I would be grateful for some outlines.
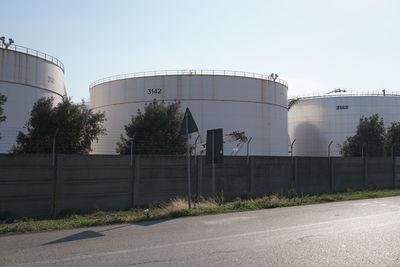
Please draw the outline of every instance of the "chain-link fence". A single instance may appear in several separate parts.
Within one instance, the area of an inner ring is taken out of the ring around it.
[[[0,127],[0,153],[20,153],[31,154],[38,153],[77,154],[85,154],[89,153],[98,154],[127,154],[162,155],[181,155],[185,154],[186,140],[184,136],[168,134],[160,131],[159,133],[149,135],[145,134],[135,134],[132,139],[119,131],[108,131],[103,135],[99,135],[96,139],[92,140],[83,137],[86,133],[80,130],[68,129],[43,128],[35,132],[35,135],[27,135],[27,128],[15,127]],[[24,133],[25,137],[21,138],[17,144],[17,137],[20,132]]]

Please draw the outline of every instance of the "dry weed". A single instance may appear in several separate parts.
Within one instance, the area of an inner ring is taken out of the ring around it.
[[[211,208],[219,206],[216,200],[212,199],[205,199],[203,200],[202,200],[198,202],[194,203],[195,208],[203,209],[204,208]]]
[[[161,205],[161,209],[169,212],[182,210],[186,210],[188,207],[188,203],[186,199],[179,197],[175,198],[174,198],[169,202]]]
[[[268,198],[268,201],[273,202],[271,203],[278,202],[282,202],[280,201],[286,200],[286,198],[278,195],[276,194],[272,194],[274,195],[270,195]]]
[[[186,199],[179,197],[170,200],[169,202],[162,204],[160,210],[157,212],[156,210],[156,213],[162,213],[169,212],[187,210],[188,208],[188,203]],[[203,209],[208,208],[217,207],[218,205],[217,201],[213,199],[201,199],[200,201],[192,203],[192,207],[196,209]]]

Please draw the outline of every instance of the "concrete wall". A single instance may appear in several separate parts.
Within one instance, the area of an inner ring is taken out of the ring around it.
[[[39,216],[54,215],[67,211],[117,210],[157,203],[176,197],[187,197],[187,187],[186,157],[182,156],[136,156],[132,158],[128,156],[94,155],[57,155],[54,167],[51,155],[0,155],[0,212],[9,211],[19,216]],[[232,157],[226,156],[223,164],[215,164],[215,183],[213,183],[211,164],[205,164],[205,157],[191,157],[191,187],[193,196],[213,197],[213,191],[217,197],[223,196],[226,200],[240,197],[258,197],[275,193],[286,193],[294,188],[298,193],[313,194],[359,189],[386,188],[400,185],[400,158],[352,158],[268,157]]]
[[[334,177],[333,186],[334,191],[345,191],[350,188],[357,190],[363,188],[364,166],[364,162],[362,158],[350,158],[339,157],[337,158],[332,158],[332,176]]]
[[[78,210],[85,211],[103,209],[126,209],[132,206],[132,181],[133,173],[130,164],[130,156],[124,156],[117,157],[101,155],[103,156],[90,157],[82,155],[58,155],[57,160],[57,170],[55,178],[56,182],[56,193],[55,213],[65,210]]]
[[[185,196],[187,192],[186,157],[182,156],[164,156],[160,157],[156,156],[141,156],[135,158],[135,162],[134,201],[134,205],[147,205],[150,203],[161,201],[166,201],[177,196]],[[192,168],[192,177],[194,177],[194,169]],[[194,179],[192,179],[192,184],[194,184]],[[192,159],[192,167],[194,163]]]
[[[51,156],[47,155],[21,155],[17,156],[9,155],[0,155],[0,212],[5,211],[10,211],[15,214],[26,216],[39,216],[51,214],[52,209],[52,204],[54,180],[54,170],[51,164]]]
[[[218,196],[222,196],[227,199],[231,199],[237,197],[243,197],[249,195],[249,170],[246,157],[224,157],[224,164],[215,164],[215,192]],[[211,197],[213,192],[212,179],[212,164],[204,164],[205,158],[202,162],[202,166],[199,166],[203,169],[201,178],[200,176],[201,189],[198,193],[205,197]]]
[[[251,157],[250,160],[252,172],[253,173],[251,190],[252,188],[252,196],[258,197],[263,196],[267,194],[278,193],[282,193],[286,192],[290,189],[292,184],[294,180],[293,169],[293,159],[286,157]]]
[[[326,192],[330,191],[329,158],[314,157],[300,157],[295,159],[296,187],[298,192],[302,192],[306,194],[313,194]]]
[[[390,187],[393,183],[394,176],[393,167],[393,160],[385,158],[366,158],[366,186],[371,189],[380,188],[385,188]]]

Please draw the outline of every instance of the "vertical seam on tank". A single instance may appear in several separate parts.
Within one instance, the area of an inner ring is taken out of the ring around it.
[[[189,86],[188,84],[189,90],[189,95],[186,97],[192,98],[192,87],[193,77],[191,74],[189,77],[188,75],[188,80]]]
[[[24,57],[25,61],[25,79],[24,79],[27,84],[29,83],[28,78],[28,57]]]
[[[13,62],[14,60],[13,64],[14,62],[13,66],[14,64],[13,78],[14,80],[18,80],[17,77],[17,68],[18,70],[16,62],[17,60],[16,54],[14,52],[14,57]]]
[[[177,100],[181,100],[182,96],[181,94],[182,84],[182,76],[176,76],[177,78],[177,93],[176,91],[177,95],[176,93],[177,97]]]
[[[2,71],[5,70],[5,67],[2,65],[5,64],[4,52],[2,49],[0,50],[1,52],[0,56],[1,54],[0,61],[1,62],[0,69],[0,79],[2,79],[4,74]]]
[[[161,90],[162,98],[165,98],[165,92],[164,88],[166,88],[165,86],[165,82],[166,76],[160,76],[162,77],[161,86]]]
[[[147,98],[146,97],[146,77],[143,77],[143,99]]]
[[[124,99],[127,99],[128,89],[127,80],[125,80],[124,83]]]
[[[202,78],[201,81],[201,88],[200,97],[203,98],[204,94],[204,83],[205,79]],[[201,121],[199,126],[201,130],[205,124],[204,123],[204,117],[206,116],[201,116]],[[204,114],[204,105],[202,101],[200,104],[200,109],[202,113],[200,114]]]
[[[36,73],[35,78],[35,84],[38,84],[38,60],[35,61],[36,65],[35,63],[36,67],[35,65],[35,72],[36,70],[35,75]]]
[[[23,76],[23,64],[22,59],[20,56],[18,59],[18,71],[19,69],[18,76],[18,80],[22,80]]]

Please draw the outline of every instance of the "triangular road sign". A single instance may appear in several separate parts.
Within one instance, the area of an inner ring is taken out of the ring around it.
[[[189,134],[194,132],[198,132],[198,128],[189,109],[190,108],[186,108],[185,116],[181,125],[180,134],[183,135]]]

